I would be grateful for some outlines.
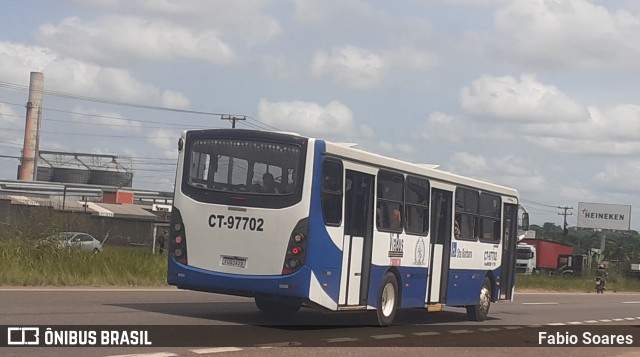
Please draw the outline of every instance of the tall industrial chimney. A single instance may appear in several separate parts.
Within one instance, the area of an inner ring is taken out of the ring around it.
[[[20,180],[32,181],[37,180],[37,162],[39,147],[39,140],[40,120],[42,109],[42,105],[44,81],[43,73],[39,72],[30,72],[30,83],[27,107],[23,149],[22,154],[22,160],[19,177]]]

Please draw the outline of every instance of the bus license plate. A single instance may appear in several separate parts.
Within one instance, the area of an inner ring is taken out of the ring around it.
[[[223,256],[222,258],[221,265],[235,267],[241,268],[245,268],[247,259],[246,258],[236,257],[231,257]]]

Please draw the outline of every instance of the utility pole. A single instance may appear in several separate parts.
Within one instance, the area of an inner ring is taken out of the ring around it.
[[[568,213],[567,211],[571,209],[573,209],[573,207],[570,207],[567,206],[563,207],[558,207],[556,208],[564,210],[564,213],[558,213],[558,215],[562,215],[564,216],[563,235],[563,241],[566,242],[568,233],[568,229],[567,216],[573,214],[570,212]]]
[[[222,115],[221,118],[221,120],[228,120],[232,122],[232,128],[236,129],[236,121],[241,121],[246,120],[246,116],[241,116],[243,117],[238,116],[228,115]]]

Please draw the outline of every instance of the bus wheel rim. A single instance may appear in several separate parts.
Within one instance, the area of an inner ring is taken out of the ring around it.
[[[393,310],[395,302],[395,290],[393,284],[389,283],[390,284],[386,284],[383,290],[381,303],[384,316],[390,316]]]
[[[481,290],[480,299],[480,309],[483,311],[488,311],[490,303],[490,297],[489,290],[485,287],[484,286]]]

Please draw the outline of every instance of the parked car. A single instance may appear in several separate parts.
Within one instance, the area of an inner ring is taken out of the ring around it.
[[[63,248],[66,247],[78,248],[82,251],[92,252],[96,253],[102,251],[102,243],[98,240],[92,236],[86,233],[78,232],[61,232],[47,238],[47,240],[54,241],[58,246]]]

